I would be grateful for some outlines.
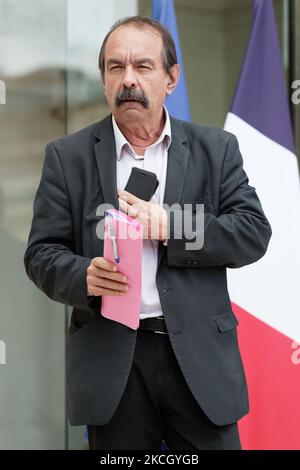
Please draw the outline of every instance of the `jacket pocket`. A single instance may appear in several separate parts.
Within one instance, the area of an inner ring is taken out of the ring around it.
[[[222,333],[229,331],[236,327],[239,323],[236,317],[232,311],[228,313],[214,318],[217,325],[219,331]]]

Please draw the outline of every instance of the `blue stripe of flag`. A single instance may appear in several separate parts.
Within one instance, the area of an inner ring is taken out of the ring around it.
[[[191,117],[187,92],[184,73],[183,63],[180,43],[173,0],[152,0],[152,17],[164,25],[170,32],[174,40],[176,48],[178,61],[181,67],[181,76],[176,88],[173,92],[171,96],[168,97],[165,104],[171,116],[175,117],[175,118],[187,121],[191,121]]]

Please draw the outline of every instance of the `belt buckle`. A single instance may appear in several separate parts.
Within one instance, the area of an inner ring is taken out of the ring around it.
[[[169,333],[162,331],[156,330],[154,332],[159,334],[163,334],[166,335]],[[156,317],[157,318],[155,319],[162,320],[164,321],[164,317],[163,316],[160,316]]]

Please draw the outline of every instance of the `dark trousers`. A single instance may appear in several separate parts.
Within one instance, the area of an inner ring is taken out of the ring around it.
[[[139,330],[137,334],[137,340],[133,364],[125,390],[117,409],[111,421],[105,426],[88,426],[89,449],[100,450],[160,450],[163,439],[169,450],[233,449],[241,449],[237,423],[220,427],[213,424],[202,411],[189,389],[175,357],[168,335]]]

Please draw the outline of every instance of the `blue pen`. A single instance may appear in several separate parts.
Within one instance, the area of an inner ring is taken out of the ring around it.
[[[121,261],[120,260],[117,247],[115,229],[114,230],[113,216],[109,212],[105,212],[105,213],[108,217],[108,221],[109,237],[111,240],[112,244],[115,263],[119,263]]]

